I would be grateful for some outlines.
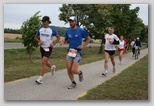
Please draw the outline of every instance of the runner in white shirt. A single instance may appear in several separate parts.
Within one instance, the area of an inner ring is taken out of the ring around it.
[[[136,39],[134,39],[131,43],[132,53],[133,53],[132,57],[134,57],[135,51],[135,45]]]
[[[122,62],[122,57],[125,50],[125,44],[124,37],[122,36],[120,36],[119,45],[118,46],[118,50],[119,56],[120,64],[124,64]]]
[[[108,60],[110,56],[111,60],[113,67],[113,73],[115,73],[116,69],[115,70],[115,65],[114,56],[116,48],[115,50],[115,44],[119,44],[119,37],[118,39],[117,35],[114,34],[114,28],[110,27],[109,26],[108,32],[109,33],[105,35],[104,42],[102,45],[103,46],[105,46],[105,50],[104,57],[105,57],[104,61],[105,59],[104,64],[104,73],[103,71],[102,75],[106,76],[108,69]]]
[[[46,68],[47,65],[50,69],[51,67],[51,74],[54,75],[55,70],[56,66],[51,64],[49,61],[49,58],[52,52],[52,49],[56,43],[60,40],[60,36],[57,32],[57,31],[50,27],[49,25],[51,22],[49,17],[48,16],[44,16],[41,21],[42,21],[42,27],[38,28],[37,33],[36,31],[36,35],[34,39],[37,41],[40,46],[40,50],[42,58],[42,66],[39,78],[35,81],[36,83],[41,84],[43,83],[43,78]],[[52,41],[52,37],[55,36],[57,38],[55,42]]]

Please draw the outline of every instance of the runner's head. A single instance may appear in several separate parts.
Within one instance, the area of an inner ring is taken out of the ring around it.
[[[49,27],[48,26],[51,22],[49,17],[48,16],[44,16],[41,21],[42,21],[42,25],[45,27]]]
[[[113,27],[109,27],[108,30],[108,32],[111,36],[114,32],[114,28]]]
[[[122,34],[120,37],[120,40],[124,40],[124,36]]]
[[[137,36],[137,40],[140,40],[139,36],[138,38]]]
[[[71,28],[75,28],[77,23],[77,18],[75,16],[71,16],[68,20]]]

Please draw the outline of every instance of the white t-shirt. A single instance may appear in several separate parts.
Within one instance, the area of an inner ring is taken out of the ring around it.
[[[53,28],[49,27],[47,28],[41,27],[37,30],[36,35],[36,36],[40,36],[40,39],[43,43],[44,44],[40,46],[43,47],[50,47],[50,43],[52,43],[52,36],[56,36],[57,34],[57,33]]]
[[[113,34],[112,35],[106,34],[105,37],[105,50],[112,51],[116,50],[115,47],[115,45],[114,44],[110,44],[109,41],[115,42],[114,41],[114,40],[119,41],[119,37],[118,39],[117,35]]]
[[[131,44],[132,47],[136,46],[135,45],[135,41],[132,41]]]
[[[125,41],[123,40],[121,41],[120,39],[119,42],[118,48],[122,49],[126,48],[124,47]]]

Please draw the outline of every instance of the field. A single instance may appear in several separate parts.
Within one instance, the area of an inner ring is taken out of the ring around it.
[[[4,39],[12,39],[21,38],[23,36],[20,34],[14,34],[8,33],[4,33]]]

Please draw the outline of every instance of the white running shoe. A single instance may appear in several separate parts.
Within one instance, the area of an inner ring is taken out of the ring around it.
[[[107,70],[103,73],[101,74],[105,76],[107,75]]]
[[[56,66],[54,64],[51,68],[51,75],[54,76],[56,68]]]
[[[42,84],[43,82],[43,78],[40,76],[35,82],[38,84]]]

